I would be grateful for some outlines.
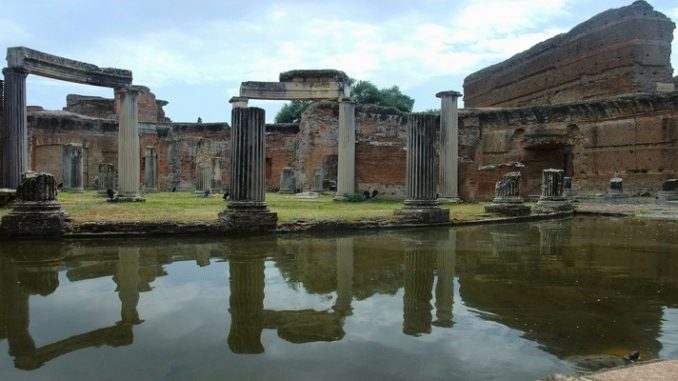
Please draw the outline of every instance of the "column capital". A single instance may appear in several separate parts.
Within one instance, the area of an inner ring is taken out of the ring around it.
[[[118,95],[118,94],[123,95],[121,94],[136,96],[141,92],[139,87],[135,85],[123,85],[125,86],[118,87],[114,89],[115,94]]]
[[[248,104],[249,98],[236,96],[233,96],[229,101],[231,104],[233,108],[247,108]]]
[[[443,98],[447,97],[458,98],[462,96],[462,93],[455,91],[451,90],[449,91],[444,91],[438,92],[435,96],[439,98]]]
[[[28,69],[21,67],[7,67],[2,69],[2,74],[6,75],[11,72],[15,74],[26,76],[30,73]]]

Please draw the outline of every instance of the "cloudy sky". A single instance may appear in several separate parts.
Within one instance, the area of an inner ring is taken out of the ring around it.
[[[237,95],[240,81],[277,81],[279,73],[286,70],[332,68],[342,70],[353,78],[369,80],[381,87],[399,86],[402,91],[415,99],[414,111],[440,107],[435,93],[442,90],[462,90],[463,78],[474,71],[503,60],[543,40],[570,29],[577,24],[604,10],[630,4],[632,0],[400,0],[296,1],[242,0],[146,1],[124,0],[113,1],[71,0],[50,1],[5,0],[0,15],[0,47],[23,46],[105,67],[132,69],[135,83],[149,86],[157,97],[171,102],[165,108],[167,115],[175,121],[195,121],[200,116],[205,122],[228,121],[230,117],[229,97]],[[112,90],[29,76],[27,103],[60,110],[68,93],[74,93],[112,97]],[[674,0],[648,0],[654,8],[678,21],[678,2]],[[251,105],[266,108],[269,122],[284,102],[254,101]],[[672,63],[678,66],[678,32],[674,32]]]

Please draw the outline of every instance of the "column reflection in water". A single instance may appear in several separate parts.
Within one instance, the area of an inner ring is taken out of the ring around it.
[[[426,246],[422,241],[415,243],[410,243],[406,249],[405,255],[404,278],[404,314],[403,333],[416,336],[425,333],[430,333],[432,318],[431,312],[432,308],[431,302],[435,268],[436,250]]]
[[[261,335],[264,327],[263,322],[265,267],[264,256],[243,256],[234,256],[229,259],[230,291],[230,305],[231,325],[228,337],[228,345],[232,352],[240,354],[255,354],[264,352],[264,348],[261,342]]]
[[[351,304],[353,296],[353,275],[354,271],[353,264],[353,258],[354,254],[353,245],[353,237],[347,238],[339,238],[336,243],[337,247],[337,255],[336,259],[337,269],[337,298],[334,309],[338,315],[343,316],[350,315],[352,310]]]
[[[456,231],[450,229],[447,239],[442,239],[439,243],[439,250],[437,256],[437,279],[435,291],[436,300],[435,304],[436,310],[436,320],[433,325],[441,327],[452,327],[453,323],[454,284],[456,253]]]
[[[569,231],[568,227],[564,221],[545,221],[538,224],[538,228],[540,237],[540,255],[546,257],[557,257],[562,255],[565,251],[565,244],[569,241],[567,232]]]
[[[116,276],[113,278],[117,285],[118,296],[121,302],[121,324],[133,325],[141,323],[137,309],[139,298],[139,285],[140,281],[139,272],[139,248],[119,248],[118,253],[119,258],[118,262]],[[128,333],[132,335],[131,329]]]

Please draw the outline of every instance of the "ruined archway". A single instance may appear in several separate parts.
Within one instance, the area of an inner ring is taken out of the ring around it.
[[[336,199],[342,199],[346,193],[355,193],[355,105],[349,98],[348,76],[342,71],[326,69],[324,70],[294,70],[281,73],[279,77],[279,82],[242,82],[240,89],[240,96],[232,98],[231,102],[234,108],[246,107],[249,99],[266,100],[331,100],[339,102],[339,118],[337,172],[337,186]]]
[[[118,151],[119,191],[119,198],[135,200],[139,198],[139,180],[140,176],[137,98],[138,91],[132,86],[132,72],[124,69],[110,68],[100,68],[94,65],[49,54],[24,47],[7,48],[7,68],[3,69],[4,79],[4,116],[2,181],[3,187],[15,189],[19,184],[23,173],[28,171],[28,153],[26,105],[26,78],[30,74],[72,82],[96,86],[113,88],[119,105],[118,115],[119,125]]]

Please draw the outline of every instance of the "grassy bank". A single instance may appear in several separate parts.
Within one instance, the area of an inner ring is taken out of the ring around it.
[[[219,194],[208,198],[198,197],[189,192],[174,192],[150,193],[143,196],[147,201],[143,203],[108,203],[104,197],[97,196],[96,192],[88,191],[83,193],[61,193],[58,198],[63,207],[71,216],[75,222],[100,221],[174,221],[178,222],[213,221],[217,219],[217,214],[225,208],[226,204]],[[266,200],[271,211],[278,213],[279,221],[319,219],[323,220],[336,219],[352,221],[368,218],[392,217],[394,209],[403,207],[402,201],[382,200],[359,202],[334,202],[331,195],[323,195],[315,199],[298,199],[291,195],[282,195],[275,193],[267,193]],[[480,219],[485,216],[483,208],[484,204],[461,204],[444,206],[451,209],[451,218],[458,220],[469,220]],[[0,217],[10,211],[9,207],[0,208]]]

